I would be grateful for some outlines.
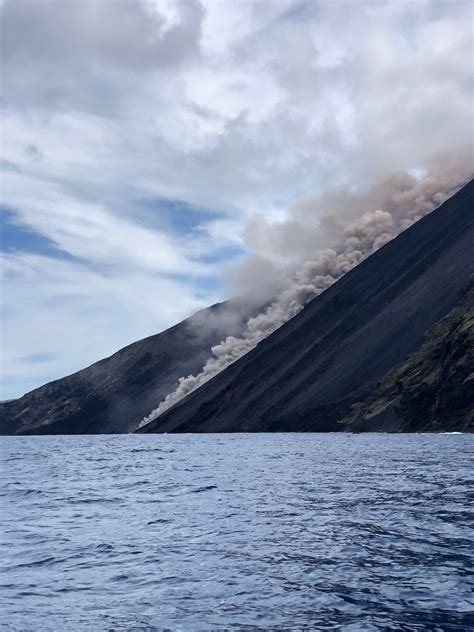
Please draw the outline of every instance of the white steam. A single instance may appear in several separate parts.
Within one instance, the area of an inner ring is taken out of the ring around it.
[[[257,242],[262,235],[267,255],[284,253],[288,261],[295,261],[295,251],[307,253],[312,241],[314,255],[302,263],[296,271],[288,274],[276,299],[261,313],[249,319],[242,337],[229,336],[211,349],[211,355],[199,374],[180,378],[176,389],[171,393],[141,422],[140,427],[147,424],[251,350],[261,341],[301,311],[309,301],[319,295],[350,270],[427,213],[440,205],[473,176],[470,155],[456,160],[443,158],[423,178],[418,179],[404,172],[397,173],[376,184],[371,190],[361,193],[343,192],[301,202],[291,209],[288,221],[273,225],[265,223],[264,218],[257,218],[250,233]],[[324,204],[325,215],[314,222],[318,203]],[[318,249],[322,239],[335,243],[335,247]],[[246,274],[252,273],[247,261]],[[357,219],[350,218],[353,213],[360,215]]]

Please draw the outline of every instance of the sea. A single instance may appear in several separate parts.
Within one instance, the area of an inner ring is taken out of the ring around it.
[[[397,630],[467,631],[474,629],[473,568],[474,436],[463,434],[275,434],[134,435],[5,437],[1,438],[1,522],[0,629],[28,631],[209,630],[341,630],[346,631]]]

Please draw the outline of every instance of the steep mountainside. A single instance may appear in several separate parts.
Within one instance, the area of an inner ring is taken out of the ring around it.
[[[240,302],[233,301],[216,305],[197,313],[190,318],[163,332],[129,345],[108,358],[100,361],[70,376],[54,381],[31,392],[16,400],[0,403],[0,434],[65,434],[127,432],[135,428],[139,422],[175,385],[180,376],[199,371],[209,355],[209,349],[226,335],[240,333],[253,307]]]
[[[474,265],[474,180],[448,201],[379,250],[306,306],[304,310],[239,360],[142,429],[143,432],[302,431],[341,430],[344,426],[339,422],[351,411],[350,406],[372,391],[373,385],[390,370],[418,348],[425,332],[457,305],[465,291]]]
[[[454,309],[426,333],[419,349],[387,374],[364,400],[353,405],[351,412],[343,421],[348,428],[357,431],[384,430],[413,431],[432,431],[443,430],[474,431],[474,287],[471,287],[461,304]]]

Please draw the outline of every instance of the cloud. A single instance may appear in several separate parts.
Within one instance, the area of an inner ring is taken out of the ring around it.
[[[196,286],[189,281],[163,278],[138,269],[125,270],[121,268],[96,269],[77,261],[70,261],[49,256],[18,252],[3,254],[1,284],[4,301],[1,326],[2,340],[1,386],[3,398],[19,395],[40,384],[75,371],[115,352],[119,348],[136,340],[161,331],[202,307],[203,297],[197,296]],[[213,302],[217,296],[211,292],[205,292],[204,302]]]
[[[40,3],[33,3],[28,0],[7,0],[2,7],[2,50],[7,71],[24,62],[44,65],[54,71],[44,83],[49,84],[48,88],[38,94],[38,81],[29,86],[24,80],[25,73],[15,81],[15,73],[7,73],[8,99],[27,94],[24,90],[31,90],[30,95],[48,97],[53,102],[63,96],[74,86],[73,82],[56,83],[59,74],[66,75],[73,70],[82,74],[82,78],[94,78],[94,65],[118,69],[122,72],[129,70],[157,70],[180,66],[199,55],[199,45],[203,8],[198,0],[178,0],[173,3],[163,2],[159,3],[125,0],[86,2],[79,0],[44,0]],[[57,90],[50,90],[53,84]],[[74,91],[70,96],[78,96]]]
[[[54,243],[57,250],[76,261],[60,269],[71,275],[71,287],[82,287],[81,274],[96,299],[96,318],[92,304],[80,329],[85,339],[104,324],[110,330],[110,346],[121,347],[124,331],[120,326],[107,324],[97,288],[105,274],[118,278],[130,312],[146,310],[155,318],[157,310],[133,291],[137,278],[152,298],[156,282],[160,284],[160,308],[166,316],[157,327],[193,308],[198,296],[202,304],[230,293],[229,287],[216,288],[221,269],[227,274],[228,261],[249,249],[259,261],[262,278],[272,279],[272,268],[295,261],[299,238],[298,216],[313,200],[340,186],[363,192],[377,179],[398,170],[425,172],[436,154],[468,152],[472,143],[472,5],[469,1],[357,2],[308,1],[132,0],[58,1],[7,0],[1,3],[2,125],[2,204],[11,211],[10,221]],[[63,359],[51,362],[49,375],[59,376],[72,366],[50,336],[45,336],[43,348],[30,351],[30,334],[2,343],[20,357],[52,352]],[[37,266],[37,279],[48,276],[58,257],[31,260],[26,269]],[[278,222],[286,222],[285,257],[276,255]],[[15,292],[27,294],[31,277],[24,272],[17,277]],[[5,307],[13,320],[21,309],[11,294]],[[26,252],[8,254],[24,270]],[[127,328],[127,335],[139,337],[151,321],[147,325]],[[305,241],[304,250],[309,253],[318,228]],[[80,368],[87,355],[77,353],[75,368]],[[184,219],[169,222],[170,208]],[[43,297],[33,292],[42,310],[47,310]],[[76,321],[71,307],[62,316]],[[185,288],[175,293],[170,280]],[[162,306],[176,301],[175,312]],[[296,230],[291,247],[290,223]]]
[[[417,177],[405,171],[397,171],[379,178],[367,189],[344,187],[322,192],[318,195],[301,198],[293,203],[282,220],[276,221],[269,220],[262,214],[254,216],[245,229],[245,242],[249,250],[254,252],[269,265],[290,267],[313,255],[315,251],[340,240],[347,225],[365,213],[381,209],[388,210],[396,218],[419,219],[427,212],[438,206],[460,186],[473,177],[474,163],[472,151],[468,150],[438,155],[426,163],[427,170]]]
[[[290,205],[295,198],[344,182],[369,184],[374,177],[399,168],[417,168],[441,150],[463,147],[471,121],[472,53],[470,2],[359,2],[355,5],[326,2],[102,2],[36,2],[34,20],[30,18],[31,2],[13,1],[4,3],[4,32],[11,34],[4,41],[4,103],[13,110],[19,125],[36,116],[60,142],[64,122],[56,113],[74,114],[74,124],[101,120],[107,166],[100,175],[130,174],[129,185],[159,188],[164,196],[247,215],[255,211],[270,213]],[[184,37],[166,39],[173,30],[189,34]]]

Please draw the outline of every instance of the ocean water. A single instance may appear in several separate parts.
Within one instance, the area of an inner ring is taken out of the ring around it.
[[[473,435],[245,434],[241,435],[59,436],[2,438],[1,530],[2,558],[0,605],[0,629],[5,630],[319,630],[474,630],[473,566]]]

